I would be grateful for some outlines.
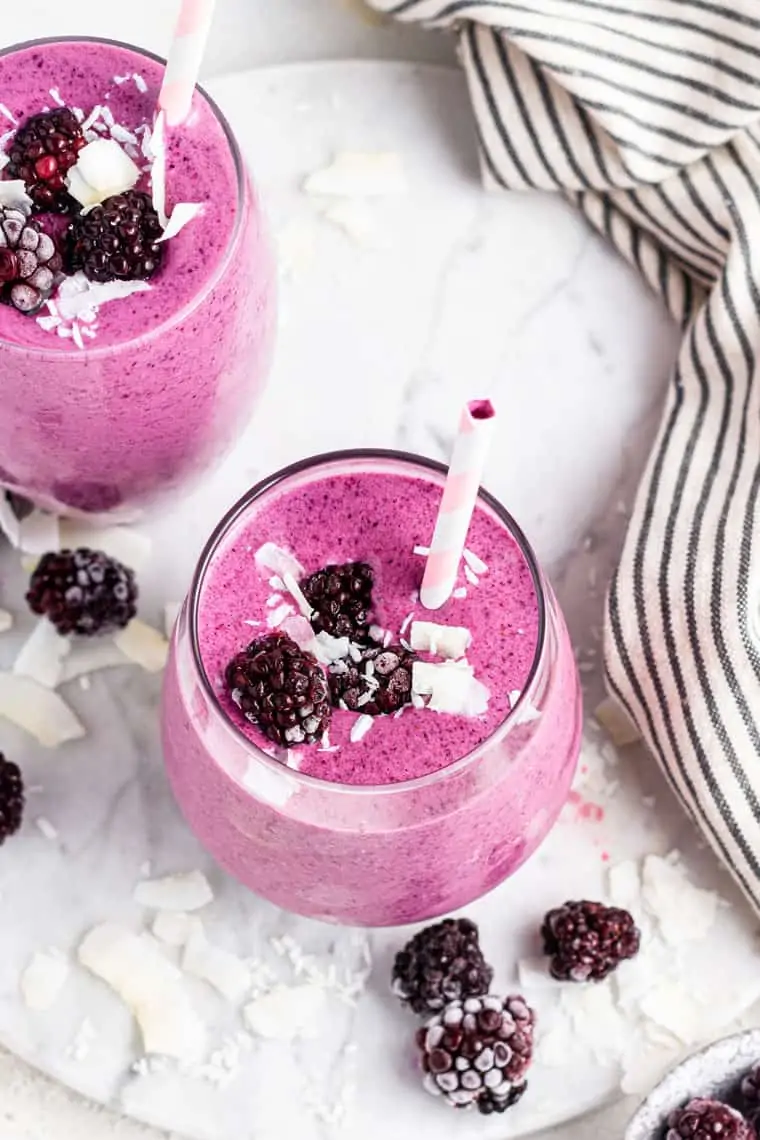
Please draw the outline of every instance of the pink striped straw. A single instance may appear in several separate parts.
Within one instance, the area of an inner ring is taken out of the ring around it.
[[[159,110],[164,112],[169,126],[177,126],[183,123],[189,114],[212,22],[216,0],[182,0],[180,12],[158,102]]]
[[[467,403],[463,410],[446,481],[420,591],[420,599],[423,606],[430,610],[439,609],[449,599],[454,588],[480,486],[482,475],[492,439],[496,414],[490,400],[477,400]]]

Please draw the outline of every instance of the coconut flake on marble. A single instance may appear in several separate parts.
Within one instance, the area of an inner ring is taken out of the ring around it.
[[[42,747],[53,749],[71,740],[81,739],[85,734],[85,729],[72,710],[58,694],[28,677],[0,671],[0,716],[12,723],[35,738]]]
[[[186,226],[204,213],[204,206],[200,204],[188,203],[178,203],[174,208],[162,235],[158,238],[159,243],[170,240],[179,234]]]
[[[37,623],[17,655],[13,665],[14,674],[30,678],[40,685],[54,690],[61,683],[63,676],[64,661],[71,651],[72,644],[70,639],[61,635],[47,618],[42,618]]]
[[[35,825],[43,837],[50,842],[55,842],[59,837],[58,829],[44,816],[40,816],[35,819]]]
[[[0,207],[20,210],[27,215],[31,213],[34,203],[26,191],[24,180],[9,180],[0,182]]]
[[[239,1004],[248,992],[250,984],[250,972],[244,961],[233,953],[208,941],[202,929],[193,929],[185,945],[181,964],[183,971],[208,983],[230,1002],[235,1005]]]
[[[168,657],[169,641],[157,630],[138,619],[133,619],[126,628],[114,635],[114,643],[125,656],[149,673],[159,673],[165,668]]]
[[[643,867],[641,897],[648,911],[656,921],[664,941],[672,947],[703,939],[714,926],[717,916],[719,896],[714,892],[693,886],[681,865],[651,854],[645,859]]]
[[[81,204],[84,213],[111,197],[133,189],[139,180],[140,171],[136,164],[114,138],[104,138],[91,141],[79,151],[77,162],[67,173],[66,182],[68,192]]]
[[[139,934],[113,923],[106,923],[95,927],[86,935],[79,947],[78,956],[82,965],[112,988],[133,1013],[141,1029],[145,1052],[173,1057],[181,1061],[195,1061],[205,1052],[206,1036],[204,1024],[193,1008],[180,970],[169,961],[159,946],[149,935]]]
[[[20,523],[20,533],[19,544],[22,551],[27,554],[41,556],[50,551],[58,550],[60,546],[60,526],[58,517],[51,513],[35,509],[28,514]]]
[[[91,674],[110,668],[127,665],[132,663],[118,648],[110,637],[74,642],[69,653],[62,662],[60,684],[66,684],[76,679],[85,680]]]
[[[63,548],[76,549],[83,546],[98,550],[117,560],[139,574],[147,567],[152,554],[152,541],[147,535],[129,526],[124,525],[102,526],[93,525],[83,520],[62,518],[60,522],[60,540]]]
[[[415,621],[411,623],[410,642],[412,649],[419,652],[428,652],[432,654],[451,659],[458,659],[464,656],[472,641],[472,636],[468,628],[423,621]]]
[[[329,165],[308,175],[303,184],[303,191],[309,195],[348,198],[375,198],[401,195],[407,191],[407,182],[402,159],[398,153],[389,151],[347,151],[337,152]]]
[[[265,577],[271,574],[277,575],[285,586],[285,576],[289,575],[296,579],[302,578],[304,570],[293,554],[273,543],[267,542],[258,548],[254,555],[254,560],[260,574]]]
[[[53,949],[35,952],[20,976],[20,989],[24,1003],[28,1009],[37,1012],[47,1011],[54,1006],[69,976],[70,966],[68,959],[57,949]]]
[[[313,983],[306,983],[301,985],[287,986],[280,985],[246,1005],[243,1012],[244,1020],[248,1028],[258,1036],[272,1040],[290,1041],[305,1037],[315,1037],[318,1033],[321,1019],[325,1011],[326,997],[324,987]]]
[[[0,634],[8,632],[13,628],[14,622],[12,614],[4,609],[0,609]]]
[[[151,928],[153,935],[161,942],[168,946],[175,948],[183,948],[195,930],[203,930],[201,920],[195,915],[179,912],[162,910],[157,913]]]
[[[377,248],[378,242],[376,220],[365,201],[358,199],[338,199],[323,208],[321,212],[323,218],[341,230],[357,246],[367,249]]]
[[[136,903],[149,909],[186,912],[194,912],[208,905],[213,899],[213,893],[206,877],[202,872],[196,870],[191,872],[179,873],[152,880],[142,880],[135,887],[133,897]]]
[[[97,1033],[95,1027],[89,1018],[84,1018],[81,1023],[74,1037],[66,1049],[66,1056],[78,1062],[84,1061],[89,1054],[92,1046],[97,1037]]]

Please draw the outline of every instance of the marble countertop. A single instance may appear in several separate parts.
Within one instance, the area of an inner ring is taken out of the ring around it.
[[[219,0],[219,14],[205,70],[210,77],[250,67],[293,60],[366,56],[451,61],[451,44],[440,36],[384,27],[358,17],[354,0],[253,0]],[[0,1137],[15,1140],[62,1140],[76,1134],[78,1140],[155,1140],[158,1134],[90,1105],[39,1075],[8,1054],[0,1054]],[[135,0],[124,6],[105,5],[101,0],[75,0],[52,11],[47,0],[29,0],[4,14],[3,41],[9,43],[41,35],[75,33],[107,35],[139,42],[160,51],[165,45],[173,22],[174,6],[167,1]],[[446,311],[435,311],[438,332],[418,347],[422,367],[406,381],[406,400],[388,411],[388,431],[397,431],[396,416],[408,416],[411,436],[393,441],[437,454],[445,447],[421,411],[432,372],[454,372],[460,367],[454,342],[446,334]],[[528,322],[559,300],[560,323],[574,341],[577,358],[573,367],[583,371],[585,361],[602,376],[605,348],[604,333],[592,323],[579,331],[574,319],[585,298],[578,293],[578,277],[572,265],[549,294],[536,297],[536,311],[524,314]],[[563,1140],[586,1140],[619,1135],[631,1105],[624,1103],[590,1120],[552,1132]],[[670,351],[671,340],[661,323],[657,345],[648,353],[631,337],[630,351],[641,369],[655,371],[650,396],[654,409],[666,363],[659,354]],[[550,564],[563,552],[552,545],[552,522],[557,510],[551,506],[534,520],[533,536]],[[599,464],[609,474],[618,458],[622,440],[603,441],[600,436]],[[592,253],[592,270],[586,264],[581,282],[593,271],[617,281],[622,270]],[[524,514],[533,492],[533,478],[515,485],[517,515]],[[510,364],[485,342],[480,368],[495,370]],[[562,367],[549,353],[542,367],[540,350],[533,361],[518,360],[517,368]],[[640,460],[641,442],[652,428],[649,414],[631,459],[633,475]],[[297,432],[291,444],[293,457],[307,450],[306,442]],[[469,234],[470,245],[454,250],[457,258],[478,247],[477,235]],[[581,512],[573,524],[578,532],[594,519]],[[604,417],[604,401],[588,413],[601,424]],[[560,481],[570,473],[562,471],[562,456],[557,454],[555,475]],[[576,636],[589,616],[579,613],[574,618]],[[324,438],[325,445],[372,441]],[[322,158],[326,145],[323,139],[312,157],[315,162]],[[590,494],[599,470],[587,472]],[[449,262],[441,265],[442,276],[448,276]],[[452,406],[459,395],[451,383]],[[449,409],[444,400],[441,411],[444,418]]]

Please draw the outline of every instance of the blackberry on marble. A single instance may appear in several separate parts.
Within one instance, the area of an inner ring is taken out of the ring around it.
[[[662,1140],[758,1140],[754,1126],[734,1109],[723,1103],[708,1098],[696,1098],[670,1115]]]
[[[326,632],[336,637],[348,636],[352,641],[361,642],[367,641],[372,609],[373,571],[366,562],[350,562],[343,564],[331,564],[302,580],[300,586],[313,611],[311,619],[312,626],[317,633]]]
[[[138,591],[134,573],[117,560],[101,552],[85,548],[45,553],[31,576],[26,597],[30,609],[36,614],[47,617],[62,635],[76,634],[90,636],[126,627],[136,614]]]
[[[575,982],[601,981],[616,969],[622,961],[635,957],[640,947],[640,934],[631,915],[627,911],[588,901],[570,901],[563,906],[552,910],[546,915],[541,931],[544,943],[544,953],[550,957],[550,971],[555,980]]]
[[[318,742],[329,727],[332,715],[327,679],[313,655],[303,650],[285,633],[274,633],[255,640],[228,664],[225,675],[226,685],[232,699],[247,719],[256,724],[268,739],[285,748]]]
[[[514,1105],[526,1090],[526,1075],[532,1059],[535,1015],[522,997],[487,995],[450,1002],[418,1031],[416,1039],[421,1055],[425,1089],[433,1095],[443,1097],[446,1103],[456,1108],[477,1107],[482,1114],[499,1113]]]
[[[482,996],[488,993],[493,977],[493,969],[486,961],[480,948],[478,926],[465,918],[455,919],[450,918],[428,927],[416,934],[396,956],[392,973],[392,988],[394,993],[418,1015],[438,1012],[450,1001]]]
[[[25,803],[24,786],[22,774],[17,764],[6,759],[4,755],[0,752],[0,845],[19,830],[22,822]]]
[[[415,654],[401,645],[392,645],[385,648],[376,647],[361,650],[361,659],[355,662],[351,657],[334,662],[329,668],[329,681],[331,698],[333,705],[372,716],[388,715],[396,712],[411,701],[412,689],[412,667],[417,658]]]

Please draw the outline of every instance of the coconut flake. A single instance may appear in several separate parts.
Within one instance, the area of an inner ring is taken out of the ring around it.
[[[91,674],[107,669],[131,664],[123,653],[118,649],[111,638],[99,638],[83,641],[75,642],[70,653],[66,657],[62,664],[60,683],[65,684],[77,679],[84,680]]]
[[[313,610],[300,587],[293,574],[289,571],[283,572],[283,581],[286,589],[296,603],[301,613],[305,618],[310,619],[312,615]]]
[[[204,206],[200,204],[184,203],[178,203],[174,208],[162,235],[157,241],[164,242],[172,239],[188,224],[204,213]]]
[[[650,854],[645,860],[642,875],[642,899],[648,911],[657,922],[663,939],[669,945],[675,947],[691,941],[701,940],[709,933],[717,918],[718,894],[694,886],[680,865]]]
[[[4,609],[0,609],[0,634],[10,631],[13,627],[14,621],[12,614]]]
[[[411,626],[410,642],[413,650],[421,652],[427,651],[445,658],[456,659],[464,656],[472,641],[471,633],[468,628],[421,621],[414,621]]]
[[[332,664],[349,656],[350,650],[350,640],[347,636],[341,637],[335,637],[325,631],[321,631],[314,638],[316,649],[316,655],[319,661],[324,664]]]
[[[313,982],[289,987],[280,985],[246,1005],[243,1012],[245,1022],[249,1029],[260,1037],[275,1040],[291,1041],[303,1037],[313,1037],[318,1033],[320,1019],[325,1011],[326,997],[324,987]]]
[[[350,734],[350,739],[352,743],[358,743],[365,737],[372,728],[374,723],[374,718],[366,714],[362,714],[356,718],[351,727]],[[371,699],[369,694],[367,694],[368,699]]]
[[[413,553],[418,556],[426,557],[430,554],[430,549],[428,546],[420,545],[416,545],[413,549]]]
[[[73,549],[83,546],[99,550],[116,559],[139,574],[148,565],[152,552],[152,542],[148,536],[128,526],[94,526],[86,521],[74,519],[62,519],[60,523],[60,540],[63,547]]]
[[[250,988],[250,972],[243,960],[233,953],[208,942],[202,930],[196,929],[192,930],[184,951],[181,968],[187,973],[206,981],[231,1003],[236,1005],[240,1003]]]
[[[133,73],[132,77],[131,77],[138,91],[143,94],[147,93],[148,89],[148,84],[140,73]]]
[[[366,202],[360,199],[347,199],[345,200],[336,200],[321,211],[324,218],[339,229],[358,246],[369,249],[376,248],[378,244],[376,223],[375,219]]]
[[[43,837],[50,842],[55,842],[59,837],[59,833],[56,827],[44,816],[40,816],[35,821],[35,825]]]
[[[35,952],[20,977],[20,986],[22,997],[27,1008],[36,1012],[42,1012],[51,1009],[56,1002],[70,973],[69,960],[58,950],[53,948],[43,951]]]
[[[118,632],[114,637],[114,643],[129,659],[149,673],[159,673],[165,668],[169,650],[169,642],[159,631],[138,619],[133,619],[125,629]]]
[[[193,1009],[180,970],[169,961],[156,942],[146,934],[139,935],[115,924],[107,923],[95,927],[86,935],[79,948],[78,955],[80,963],[111,987],[132,1011],[140,1026],[145,1053],[167,1055],[186,1062],[196,1061],[205,1051],[205,1026]]]
[[[467,589],[464,587],[458,587],[452,591],[452,598],[460,600],[467,597]]]
[[[137,904],[150,909],[172,911],[193,912],[207,906],[213,899],[213,892],[203,872],[196,870],[191,872],[176,874],[153,880],[142,880],[136,886],[132,896]]]
[[[638,729],[619,702],[608,698],[599,704],[594,713],[595,719],[605,731],[614,745],[618,747],[623,747],[636,742],[642,738]]]
[[[64,281],[58,291],[55,302],[59,313],[64,320],[71,321],[78,319],[80,315],[96,309],[105,304],[131,296],[138,293],[150,291],[151,287],[147,281],[123,281],[117,280],[104,283],[90,282],[83,275],[76,274]],[[62,331],[63,325],[56,330],[61,335],[71,335],[70,330]],[[87,285],[82,284],[82,277]]]
[[[84,728],[72,710],[59,695],[28,677],[0,671],[0,715],[35,738],[44,748],[55,748],[66,742],[82,738],[85,734]]]
[[[25,518],[20,523],[20,549],[27,554],[41,556],[51,550],[58,550],[60,546],[60,531],[58,518],[50,513],[35,509]]]
[[[202,931],[202,922],[197,916],[181,912],[165,911],[160,911],[156,916],[152,925],[152,933],[160,941],[169,946],[176,948],[183,948],[195,930]]]
[[[17,517],[9,499],[5,491],[0,487],[0,530],[5,536],[14,549],[19,549],[21,537],[21,526],[20,521]]]
[[[18,125],[18,121],[6,105],[0,102],[0,114],[1,114],[14,125]]]
[[[486,686],[475,678],[473,667],[465,660],[453,661],[449,660],[442,663],[414,662],[412,669],[412,683],[413,697],[430,696],[426,707],[432,711],[472,717],[479,716],[487,710],[490,694]]]
[[[69,171],[66,178],[66,184],[70,194],[79,202],[86,212],[111,197],[133,189],[140,177],[140,169],[114,138],[103,138],[90,142],[79,152],[77,163]]]
[[[31,634],[20,649],[13,666],[14,674],[31,678],[37,683],[49,689],[54,689],[62,682],[64,661],[71,650],[71,642],[68,638],[61,636],[47,618],[42,618],[36,624]]]
[[[24,180],[8,180],[0,182],[0,204],[3,208],[18,209],[28,216],[34,205],[33,201],[26,191]]]
[[[485,575],[488,571],[488,565],[473,552],[466,547],[463,552],[463,557],[466,564],[476,575]]]
[[[307,176],[303,184],[305,194],[349,198],[355,197],[372,198],[399,195],[406,192],[407,184],[401,156],[395,152],[343,151],[335,155],[330,165]]]
[[[254,555],[254,560],[258,570],[262,577],[266,577],[271,574],[277,575],[285,586],[285,575],[290,575],[296,580],[302,577],[304,573],[304,569],[293,555],[288,551],[271,542],[267,542],[257,549]]]
[[[479,584],[479,579],[477,575],[472,570],[469,565],[465,565],[464,570],[465,577],[468,582],[473,586],[477,587]]]
[[[280,624],[279,629],[286,634],[303,650],[318,656],[315,635],[310,623],[300,615],[292,614]]]
[[[267,624],[270,629],[278,628],[289,616],[295,613],[294,607],[289,603],[283,603],[273,610],[267,615]]]
[[[160,111],[156,118],[150,141],[151,175],[153,207],[158,215],[161,226],[164,231],[168,224],[168,217],[166,211],[166,158],[165,131],[166,121],[164,112]]]

